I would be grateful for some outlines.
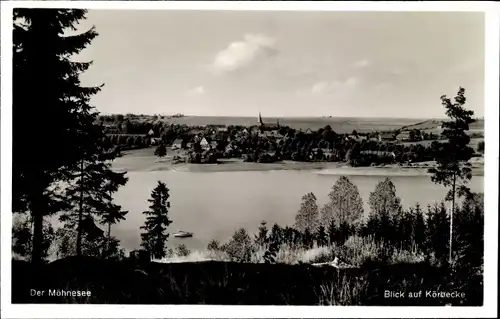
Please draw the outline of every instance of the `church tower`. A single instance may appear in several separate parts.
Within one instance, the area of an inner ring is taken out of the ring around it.
[[[262,120],[261,113],[259,112],[258,120],[258,124],[261,126],[264,126],[264,124]]]

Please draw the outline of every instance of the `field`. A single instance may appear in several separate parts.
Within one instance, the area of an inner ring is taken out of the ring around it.
[[[280,125],[285,125],[297,129],[307,130],[305,129],[317,130],[329,124],[335,132],[342,133],[350,133],[354,130],[360,132],[385,131],[389,131],[420,122],[425,121],[424,119],[372,118],[349,118],[331,117],[303,118],[287,118],[263,117],[263,123],[274,125],[279,120]],[[189,116],[174,118],[167,118],[166,121],[170,123],[180,124],[184,124],[192,126],[215,125],[234,125],[249,126],[257,124],[257,117],[227,117]]]
[[[427,120],[420,122],[416,122],[413,124],[402,127],[406,130],[416,129],[421,130],[431,130],[431,131],[435,129],[439,126],[441,125],[442,120],[433,119],[431,120]],[[484,131],[484,119],[477,119],[475,122],[470,125],[470,131],[473,132],[480,132]]]

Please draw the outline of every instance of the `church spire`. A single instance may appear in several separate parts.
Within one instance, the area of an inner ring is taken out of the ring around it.
[[[259,112],[258,122],[260,125],[264,125],[263,121],[262,120],[261,113]]]

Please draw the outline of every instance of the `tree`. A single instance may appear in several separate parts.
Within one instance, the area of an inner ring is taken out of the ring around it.
[[[456,237],[457,245],[457,255],[456,259],[460,266],[466,268],[472,272],[477,272],[481,268],[484,263],[484,194],[480,193],[471,193],[464,201],[459,211],[457,211],[457,221],[456,225],[457,233]]]
[[[303,248],[307,249],[311,249],[313,247],[314,243],[314,234],[308,229],[310,228],[306,228],[304,232],[302,234],[302,242]]]
[[[166,232],[167,228],[172,222],[168,217],[170,207],[169,196],[169,190],[164,182],[158,181],[156,188],[151,192],[151,197],[148,201],[151,205],[149,206],[150,210],[142,212],[146,216],[146,220],[144,226],[139,227],[146,231],[140,234],[142,241],[141,246],[154,258],[162,258],[166,256],[165,247],[169,234]]]
[[[352,148],[350,148],[346,154],[346,161],[350,164],[354,166],[356,166],[358,162],[358,160],[360,156],[361,148],[360,149],[360,144],[356,142],[356,143],[353,144]]]
[[[13,54],[13,189],[12,212],[30,212],[33,222],[33,240],[31,261],[36,264],[42,261],[43,249],[43,221],[45,216],[61,211],[64,203],[53,185],[57,183],[66,169],[78,163],[80,158],[78,135],[87,128],[81,122],[82,113],[87,113],[93,108],[89,105],[90,97],[100,91],[100,87],[82,87],[78,77],[90,67],[91,62],[75,62],[70,59],[86,48],[97,35],[94,28],[75,35],[67,35],[66,30],[73,29],[80,20],[85,19],[86,10],[74,9],[14,9]],[[57,143],[49,143],[45,141],[57,141]],[[32,160],[36,153],[36,161]]]
[[[414,211],[414,227],[413,240],[416,245],[421,251],[425,251],[425,245],[426,235],[425,237],[426,227],[425,220],[424,216],[423,211],[419,205],[417,204]]]
[[[401,202],[400,198],[396,196],[396,189],[394,185],[390,179],[386,178],[385,180],[378,183],[374,191],[370,193],[369,198],[369,202],[371,213],[379,215],[385,213],[392,217],[396,214],[400,212],[401,208]]]
[[[446,115],[451,119],[442,123],[443,130],[442,134],[447,140],[447,142],[440,143],[439,151],[436,156],[437,167],[429,170],[432,174],[431,179],[434,183],[441,184],[446,187],[450,188],[445,199],[451,202],[450,219],[449,254],[448,258],[450,263],[452,262],[453,221],[455,210],[455,204],[457,196],[460,197],[470,193],[469,189],[465,186],[472,176],[471,171],[471,164],[468,162],[473,154],[473,149],[468,146],[470,138],[466,132],[469,130],[469,124],[474,122],[473,116],[474,112],[466,109],[463,106],[466,101],[464,88],[460,87],[454,103],[445,95],[441,96],[442,105],[446,108]]]
[[[251,239],[248,233],[245,228],[241,228],[236,231],[233,235],[231,239],[228,243],[224,245],[224,250],[229,256],[233,260],[241,262],[249,262],[251,259],[253,248]]]
[[[446,231],[450,228],[448,214],[444,201],[439,204],[436,204],[428,207],[427,218],[426,222],[427,226],[427,248],[441,264],[447,262],[446,256],[449,252],[449,233]]]
[[[60,221],[77,230],[76,251],[77,256],[82,255],[82,241],[85,233],[90,236],[85,236],[88,239],[102,237],[103,231],[95,224],[103,218],[103,214],[116,210],[115,206],[109,204],[112,200],[109,183],[113,184],[113,192],[120,186],[126,183],[123,179],[123,174],[115,173],[111,170],[111,162],[116,156],[115,152],[107,150],[102,143],[103,130],[93,123],[97,113],[84,113],[82,123],[86,124],[86,131],[80,134],[78,143],[80,159],[78,165],[73,165],[65,177],[69,185],[64,192],[64,197],[69,207],[60,217]]]
[[[479,142],[477,147],[477,151],[481,153],[484,153],[484,149],[485,143],[486,142],[482,141],[480,142]]]
[[[267,223],[266,221],[262,221],[258,229],[258,233],[255,237],[255,241],[258,246],[264,246],[268,241],[268,232]]]
[[[208,243],[207,248],[207,250],[212,251],[219,251],[220,249],[220,245],[219,241],[213,239]]]
[[[269,236],[269,240],[271,243],[275,242],[279,244],[282,244],[284,240],[284,238],[283,229],[276,223],[275,223],[272,228]]]
[[[300,208],[295,218],[295,226],[299,231],[304,232],[307,228],[311,232],[316,232],[319,222],[319,211],[318,206],[316,203],[316,196],[311,192],[306,194],[302,198],[302,203]]]
[[[160,143],[155,150],[154,155],[159,157],[160,158],[161,158],[167,155],[167,151],[166,147],[164,143]]]
[[[338,229],[334,220],[330,220],[332,221],[328,224],[328,240],[330,245],[332,245],[335,243],[336,243]]]
[[[32,219],[30,215],[22,216],[22,215],[13,220],[12,243],[12,253],[24,259],[29,260],[31,256],[32,248],[33,244]],[[43,232],[42,258],[47,258],[49,255],[49,251],[55,238],[55,233],[51,223],[45,220],[44,219]]]
[[[327,246],[328,242],[328,239],[325,227],[322,224],[318,229],[317,233],[316,234],[316,240],[318,247]]]
[[[181,244],[176,247],[175,254],[180,257],[185,257],[189,256],[191,252],[187,247],[185,244]]]
[[[102,217],[102,222],[108,226],[107,235],[107,245],[109,249],[111,241],[111,225],[117,223],[122,220],[125,220],[125,215],[129,212],[122,210],[120,205],[113,204],[113,193],[117,191],[119,187],[125,185],[129,179],[125,176],[126,172],[120,173],[114,172],[110,170],[106,172],[108,173],[107,182],[104,188],[106,190],[109,192],[109,197],[108,208],[103,212]]]
[[[345,176],[341,176],[333,186],[332,190],[329,194],[330,202],[325,205],[322,210],[321,213],[322,224],[329,225],[333,220],[338,227],[344,222],[350,224],[362,217],[364,212],[362,200],[359,194],[358,188]]]

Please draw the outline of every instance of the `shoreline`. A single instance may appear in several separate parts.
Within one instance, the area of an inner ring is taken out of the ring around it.
[[[281,171],[285,170],[306,171],[316,171],[322,175],[363,175],[408,176],[429,176],[428,169],[436,166],[435,163],[431,162],[416,163],[411,166],[395,164],[391,164],[378,166],[352,167],[344,162],[304,162],[284,161],[272,163],[263,163],[245,162],[241,159],[222,159],[218,164],[204,164],[174,163],[173,156],[177,154],[168,155],[163,159],[159,159],[148,152],[140,151],[131,151],[116,160],[113,164],[114,168],[121,171],[138,172],[150,172],[167,171],[199,173],[222,172],[269,171]],[[481,158],[472,164],[472,176],[484,176],[484,163]]]

